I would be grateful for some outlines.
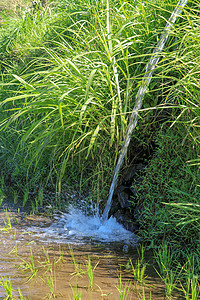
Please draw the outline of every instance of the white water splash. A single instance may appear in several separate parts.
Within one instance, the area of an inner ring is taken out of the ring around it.
[[[54,220],[52,224],[48,227],[44,228],[32,227],[28,227],[32,232],[41,235],[49,240],[50,239],[59,242],[74,243],[78,244],[82,243],[95,242],[101,242],[105,243],[116,242],[123,242],[132,245],[136,245],[138,240],[134,233],[126,230],[123,226],[118,223],[114,217],[112,217],[108,220],[102,221],[98,214],[94,215],[87,215],[83,213],[81,209],[71,207],[68,213],[63,213],[59,215],[54,216]]]

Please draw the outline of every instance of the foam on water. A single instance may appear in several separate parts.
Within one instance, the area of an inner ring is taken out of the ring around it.
[[[97,214],[91,215],[87,215],[80,209],[71,207],[68,213],[63,213],[60,215],[55,215],[53,223],[48,227],[44,228],[32,227],[28,228],[33,232],[36,232],[48,239],[52,239],[59,242],[76,243],[83,243],[91,241],[98,242],[104,242],[108,243],[113,242],[124,242],[127,244],[137,244],[137,238],[134,233],[126,230],[123,226],[118,223],[114,217],[112,217],[108,220],[102,221],[101,217]]]

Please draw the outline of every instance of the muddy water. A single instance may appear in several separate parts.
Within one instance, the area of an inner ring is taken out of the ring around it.
[[[120,294],[130,285],[130,291],[125,299],[149,299],[151,294],[151,299],[164,299],[164,289],[151,266],[147,270],[146,274],[148,277],[145,284],[136,282],[130,272],[125,271],[124,265],[128,264],[127,263],[130,256],[135,262],[138,258],[136,246],[129,245],[124,248],[124,242],[101,243],[87,242],[78,245],[70,244],[66,242],[57,242],[40,232],[40,228],[51,228],[52,224],[52,220],[48,217],[38,216],[27,217],[22,214],[15,211],[9,212],[7,216],[4,209],[0,215],[0,273],[2,277],[10,278],[13,291],[13,295],[15,299],[20,299],[18,288],[26,299],[50,299],[54,298],[59,299],[121,299]],[[93,287],[89,287],[89,281],[87,272],[88,266],[88,259],[91,260],[92,268],[95,268]],[[0,286],[0,299],[6,299],[5,289]],[[151,261],[151,253],[147,258],[147,260]],[[72,255],[77,265],[74,265]],[[11,220],[12,228],[9,224],[9,220]],[[38,235],[35,229],[38,228]],[[77,297],[82,294],[82,298]],[[34,229],[33,233],[30,228]],[[145,298],[143,296],[145,292]]]

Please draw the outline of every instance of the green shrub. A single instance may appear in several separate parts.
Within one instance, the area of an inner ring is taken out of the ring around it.
[[[173,209],[172,204],[182,203],[186,205],[190,204],[199,204],[199,198],[200,194],[199,183],[200,177],[198,165],[192,165],[188,162],[197,158],[199,151],[199,145],[195,143],[192,137],[188,137],[188,132],[184,123],[177,123],[171,128],[169,128],[169,123],[164,126],[162,130],[158,135],[157,140],[157,148],[154,155],[145,171],[145,175],[142,183],[139,189],[138,200],[140,205],[142,205],[141,214],[139,219],[140,229],[140,233],[144,239],[148,241],[152,247],[157,247],[164,239],[172,244],[182,246],[183,250],[188,244],[194,249],[200,241],[199,231],[199,227],[195,226],[191,226],[191,223],[185,224],[182,223],[183,220],[180,211]]]

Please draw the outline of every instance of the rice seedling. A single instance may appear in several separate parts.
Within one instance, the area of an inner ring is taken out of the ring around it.
[[[126,269],[134,275],[134,279],[139,283],[144,283],[147,276],[145,276],[146,267],[147,265],[144,260],[144,256],[145,248],[143,245],[140,245],[140,246],[137,250],[139,258],[137,260],[135,264],[134,264],[132,259],[130,258],[128,262],[125,267],[126,267]]]
[[[61,246],[59,243],[59,257],[55,260],[54,264],[60,263],[64,263],[64,261],[65,261],[63,256],[63,252],[61,248]]]
[[[140,292],[139,296],[139,300],[147,300],[145,299],[151,300],[152,299],[151,294],[151,290],[147,299],[146,295],[145,290],[143,286],[142,295]]]
[[[166,298],[169,299],[173,299],[173,292],[176,288],[177,290],[177,286],[179,278],[179,272],[176,270],[167,270],[166,268],[165,274],[164,276],[160,276],[165,285],[165,290]]]
[[[7,231],[8,232],[13,229],[12,226],[10,218],[7,209],[5,212],[6,218],[7,219],[3,218],[4,223],[4,227],[2,228],[0,228],[0,231]]]
[[[0,285],[3,287],[6,293],[6,295],[4,299],[7,300],[14,300],[13,293],[13,289],[12,289],[10,277],[9,278],[5,277],[1,277]]]
[[[18,253],[17,243],[16,234],[16,230],[15,228],[14,237],[14,242],[15,244],[13,248],[9,253],[10,254],[15,254],[17,257]]]
[[[32,249],[30,249],[30,261],[26,261],[22,258],[19,258],[23,261],[22,262],[19,266],[19,268],[23,270],[25,272],[31,273],[31,274],[28,279],[29,280],[31,280],[34,276],[35,278],[38,272],[38,267],[36,267],[32,251]]]
[[[198,299],[200,295],[199,273],[199,256],[197,252],[195,256],[194,252],[193,254],[188,254],[187,256],[187,260],[186,262],[182,268],[182,277],[180,280],[180,282],[181,288],[185,297],[185,299],[190,300],[188,299],[194,300]]]
[[[85,270],[84,272],[80,263],[76,262],[74,255],[73,250],[70,246],[69,248],[70,250],[70,254],[72,258],[72,260],[74,267],[75,271],[70,275],[74,276],[78,276],[78,277],[83,275],[84,273],[85,275]]]
[[[101,295],[102,299],[108,299],[111,294],[112,296],[112,292],[108,293],[104,293],[101,288],[101,287],[97,285],[98,289],[99,288]]]
[[[18,288],[18,292],[19,294],[20,300],[26,300],[26,299],[23,295],[20,289],[21,288]]]
[[[158,249],[158,250],[154,252],[154,255],[159,268],[159,271],[161,275],[165,275],[166,274],[168,270],[172,269],[172,267],[174,263],[174,255],[171,248],[169,244],[165,243]]]
[[[133,275],[135,280],[139,283],[144,283],[146,278],[149,276],[145,276],[146,266],[146,264],[142,263],[139,258],[134,266],[132,259],[129,259],[128,265],[126,267]]]
[[[55,273],[54,275],[52,269],[50,269],[50,274],[47,276],[46,274],[46,282],[50,290],[50,292],[48,296],[51,300],[51,298],[56,298],[56,293],[55,295],[56,287],[56,280]]]
[[[126,282],[123,286],[122,279],[121,275],[120,273],[118,284],[116,287],[119,293],[120,300],[131,299],[129,298],[130,296],[131,286],[131,282]]]
[[[8,278],[6,277],[1,277],[0,284],[4,289],[6,293],[6,295],[1,299],[8,300],[13,300],[17,298],[13,296],[13,293],[14,291],[11,284],[11,280],[9,276]],[[19,296],[20,298],[18,299],[23,300],[25,300],[25,296],[24,298],[20,289],[19,287],[18,290]]]
[[[139,258],[137,260],[135,264],[134,264],[132,259],[130,257],[126,265],[122,265],[125,269],[127,271],[133,274],[135,280],[139,283],[145,283],[145,279],[149,276],[145,276],[146,267],[147,265],[144,260],[144,256],[145,248],[143,245],[140,245],[137,250]]]
[[[40,260],[39,262],[41,266],[41,267],[45,268],[47,267],[46,273],[47,272],[49,272],[47,271],[52,270],[53,263],[50,261],[50,256],[49,258],[48,250],[44,250],[46,249],[43,247],[44,259],[45,260],[41,262]]]
[[[87,273],[89,282],[89,289],[92,289],[93,288],[94,272],[98,264],[98,261],[94,267],[92,267],[90,256],[88,255],[87,269]]]
[[[172,299],[173,297],[173,291],[178,288],[177,287],[180,277],[182,270],[182,269],[178,263],[176,268],[174,268],[175,263],[173,251],[172,253],[170,246],[166,243],[165,242],[155,254],[156,261],[159,267],[159,272],[156,270],[160,278],[161,278],[165,285],[165,291],[167,300],[168,299]]]
[[[82,298],[82,293],[78,291],[77,285],[73,286],[75,287],[71,287],[73,294],[73,299],[71,300],[81,300]]]

